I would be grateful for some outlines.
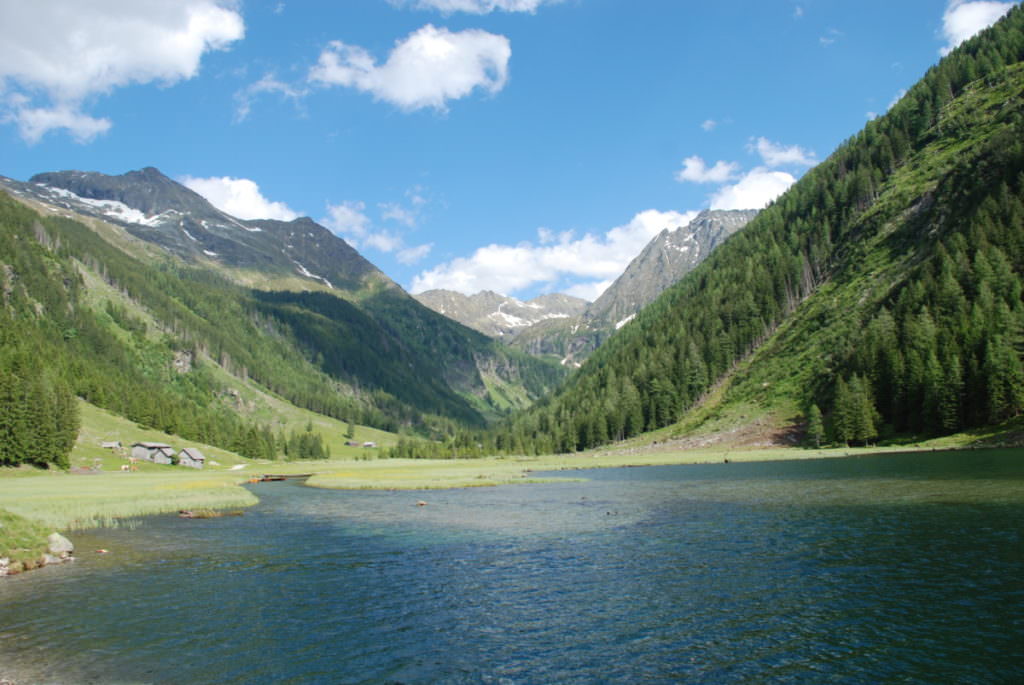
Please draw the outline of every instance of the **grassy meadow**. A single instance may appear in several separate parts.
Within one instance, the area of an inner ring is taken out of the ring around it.
[[[308,423],[312,423],[314,430],[323,435],[325,444],[334,458],[376,458],[380,448],[393,446],[399,441],[396,434],[357,424],[353,438],[346,437],[348,423],[300,408],[264,390],[251,381],[244,381],[228,374],[218,366],[210,365],[217,379],[238,392],[236,409],[245,417],[271,427],[274,431],[283,430],[288,433],[294,430],[303,430]],[[375,442],[378,448],[351,447],[344,444],[350,440],[358,443]]]

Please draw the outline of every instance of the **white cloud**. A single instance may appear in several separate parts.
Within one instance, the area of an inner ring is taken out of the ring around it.
[[[240,219],[272,219],[288,221],[298,218],[299,214],[283,203],[270,201],[262,195],[257,184],[251,180],[242,178],[222,177],[201,178],[185,176],[178,180],[184,185],[201,195],[217,208]]]
[[[766,167],[756,167],[744,175],[737,183],[720,188],[711,198],[711,209],[760,209],[786,191],[796,180],[791,174],[780,171],[772,170]]]
[[[317,64],[311,68],[308,77],[311,82],[325,86],[345,86],[371,93],[378,100],[383,100],[408,111],[431,107],[444,112],[448,101],[465,97],[478,88],[493,94],[499,92],[507,82],[511,45],[506,37],[474,29],[454,33],[428,24],[397,43],[385,63],[378,65],[373,57],[363,48],[335,41],[322,51]]]
[[[771,141],[764,137],[760,137],[748,143],[748,150],[757,152],[761,157],[765,165],[769,167],[774,167],[791,165],[800,166],[812,166],[817,164],[814,153],[797,145],[787,146]]]
[[[259,80],[236,92],[234,96],[237,103],[235,118],[236,122],[244,121],[248,116],[251,110],[252,103],[260,94],[275,93],[298,104],[307,93],[306,90],[297,88],[279,80],[272,73],[268,73]]]
[[[999,2],[991,0],[968,1],[964,0],[950,0],[944,13],[942,33],[948,44],[939,50],[940,54],[945,56],[963,42],[993,24],[1013,7],[1014,2]]]
[[[385,253],[395,253],[397,260],[404,264],[412,264],[426,256],[432,248],[432,244],[407,247],[403,235],[395,231],[376,227],[366,212],[366,205],[362,202],[347,201],[336,205],[327,204],[327,216],[320,222],[359,250],[370,249]],[[412,213],[396,205],[384,203],[378,206],[382,210],[381,217],[410,225],[399,216],[415,223],[416,216]]]
[[[618,277],[630,262],[652,238],[664,229],[686,226],[698,213],[648,210],[639,213],[627,224],[613,228],[601,235],[586,234],[577,240],[570,231],[559,234],[556,242],[551,242],[555,234],[547,229],[538,230],[541,245],[525,242],[515,245],[492,244],[479,248],[470,257],[460,257],[421,273],[414,278],[411,289],[413,293],[436,288],[445,288],[468,294],[486,290],[510,294],[539,283],[552,283],[564,278],[583,279],[588,283],[574,285],[571,291],[592,293],[602,283]]]
[[[417,9],[437,10],[447,14],[458,12],[463,12],[475,14],[486,14],[498,10],[508,12],[525,12],[534,13],[542,4],[553,4],[562,0],[391,0],[394,5],[411,5]]]
[[[677,172],[675,177],[678,182],[707,183],[723,183],[733,178],[739,169],[739,164],[720,160],[709,168],[700,156],[690,156],[683,161],[683,168]]]
[[[82,142],[110,129],[110,120],[93,118],[82,111],[83,104],[91,98],[131,84],[159,83],[166,86],[197,75],[202,55],[209,50],[224,49],[244,36],[244,23],[232,0],[97,0],[85,6],[77,0],[48,0],[44,2],[0,2],[0,90],[9,91],[5,120],[17,122],[26,141],[36,142],[49,130],[65,129]]]
[[[27,106],[27,98],[15,96],[9,102],[13,110],[11,114],[5,116],[4,120],[16,122],[23,139],[31,143],[38,142],[49,130],[66,129],[78,143],[84,143],[109,130],[111,126],[110,120],[106,118],[97,119],[83,113],[68,105],[59,105],[48,108],[35,108]]]
[[[371,224],[369,217],[364,213],[366,205],[362,202],[344,202],[337,205],[328,205],[327,209],[328,215],[321,222],[334,233],[343,237],[350,242],[356,242],[367,235]]]
[[[802,18],[805,12],[803,6],[798,5],[794,8],[793,17],[796,19]]]
[[[390,231],[383,230],[375,232],[368,233],[361,239],[360,244],[362,247],[375,249],[381,252],[389,253],[401,249],[404,243],[401,237]]]
[[[418,221],[416,213],[395,203],[383,203],[378,206],[381,210],[381,218],[385,220],[391,220],[411,228],[415,227]]]
[[[583,299],[593,303],[607,288],[611,286],[615,279],[607,279],[605,280],[578,284],[565,289],[565,294]]]
[[[821,36],[819,39],[820,44],[825,47],[831,46],[833,44],[844,35],[843,32],[833,28],[827,31],[825,35]]]
[[[430,243],[400,250],[396,253],[396,257],[399,262],[406,265],[414,264],[427,256],[433,247],[433,243]]]
[[[708,119],[701,123],[701,127],[705,132],[709,132],[713,130],[718,126],[718,122],[712,119]]]

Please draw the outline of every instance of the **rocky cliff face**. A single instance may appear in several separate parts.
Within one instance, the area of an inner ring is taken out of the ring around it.
[[[619,278],[593,303],[588,307],[584,315],[584,324],[591,329],[614,329],[621,326],[669,287],[698,265],[713,250],[731,235],[741,229],[757,214],[757,210],[704,210],[688,226],[665,229],[653,239],[631,263]]]

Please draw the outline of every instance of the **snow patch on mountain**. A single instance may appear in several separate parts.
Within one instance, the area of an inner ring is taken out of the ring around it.
[[[615,324],[615,329],[618,330],[620,329],[630,322],[635,318],[636,314],[632,314],[621,320]]]
[[[297,261],[292,260],[297,267],[300,274],[308,278],[321,281],[329,287],[333,289],[333,286],[327,278],[310,272],[306,267]]]

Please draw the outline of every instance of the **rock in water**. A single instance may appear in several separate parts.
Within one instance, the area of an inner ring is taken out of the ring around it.
[[[65,559],[69,558],[72,554],[74,550],[74,546],[72,542],[65,537],[58,533],[54,532],[48,536],[49,552],[53,555]]]

